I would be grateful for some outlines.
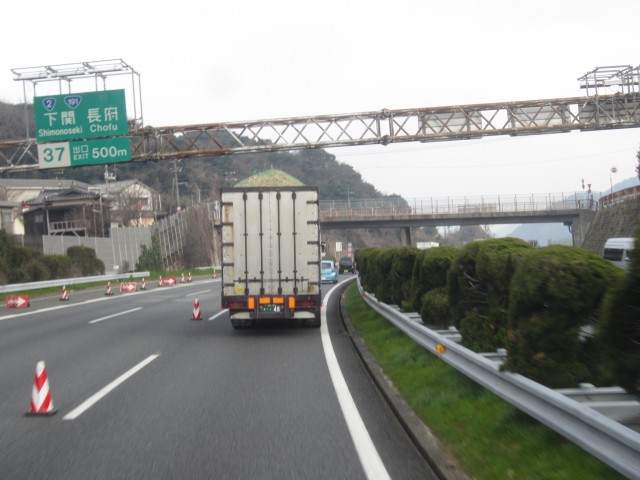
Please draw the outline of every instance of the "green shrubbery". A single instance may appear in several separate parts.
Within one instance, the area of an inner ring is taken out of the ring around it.
[[[602,307],[602,320],[597,336],[600,345],[604,346],[605,353],[603,361],[617,383],[633,393],[640,394],[640,247],[640,229],[635,236],[635,243],[636,247],[631,253],[630,269],[620,282],[616,282],[605,298]]]
[[[506,238],[473,242],[460,250],[449,247],[438,247],[422,251],[407,247],[385,249],[369,248],[355,251],[355,256],[363,288],[382,302],[400,305],[406,311],[419,311],[425,324],[444,328],[452,324],[460,329],[465,346],[479,353],[505,347],[509,353],[505,368],[552,387],[569,387],[581,382],[620,384],[637,392],[640,379],[640,267],[640,252],[634,251],[631,271],[627,273],[591,252],[577,247],[553,246],[535,249],[520,239]]]
[[[67,248],[67,255],[70,259],[78,276],[91,276],[104,274],[105,268],[104,263],[99,259],[97,257],[94,249],[82,246],[75,246]]]
[[[509,305],[509,331],[506,346],[509,353],[505,368],[554,387],[560,387],[586,381],[596,382],[600,381],[598,350],[590,333],[597,329],[601,302],[609,287],[619,281],[623,273],[621,269],[602,259],[592,252],[579,248],[557,245],[532,251],[523,258],[510,284]]]
[[[521,258],[534,248],[523,240],[515,238],[502,238],[471,242],[462,249],[448,273],[447,287],[453,323],[461,332],[465,346],[476,351],[492,351],[504,347],[507,327],[507,309],[509,301],[509,282]]]
[[[67,251],[67,255],[44,255],[40,253],[18,245],[14,237],[8,234],[4,230],[0,230],[0,284],[15,283],[23,283],[46,280],[103,274],[105,269],[103,262],[97,258],[94,250],[90,248],[79,246],[70,247]]]
[[[151,246],[149,247],[143,244],[139,247],[141,248],[139,257],[135,267],[136,271],[159,271],[163,270],[163,266],[159,240],[156,234],[151,236]]]

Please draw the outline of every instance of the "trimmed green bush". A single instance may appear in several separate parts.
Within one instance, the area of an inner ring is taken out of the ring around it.
[[[454,247],[444,246],[432,248],[419,251],[414,264],[414,268],[411,279],[411,285],[406,300],[402,305],[405,311],[414,311],[423,312],[423,307],[422,302],[425,294],[433,289],[446,287],[447,281],[447,273],[450,268],[452,263],[460,251]],[[423,321],[427,321],[422,316]]]
[[[555,245],[532,251],[521,259],[510,283],[507,350],[508,358],[504,367],[550,387],[565,387],[574,386],[581,382],[597,382],[599,375],[598,357],[594,353],[593,339],[589,333],[596,325],[601,302],[608,288],[619,280],[622,274],[621,270],[592,252],[578,247]]]
[[[377,262],[377,256],[380,255],[383,249],[376,247],[367,247],[365,248],[355,250],[354,255],[361,284],[365,291],[372,293],[374,292],[376,283],[380,281],[376,268]]]
[[[45,264],[33,257],[27,264],[23,266],[23,269],[29,282],[34,281],[42,281],[49,280],[51,277],[49,270]]]
[[[443,328],[443,329],[448,327],[450,323],[450,314],[446,288],[441,287],[439,288],[433,288],[422,295],[421,300],[420,314],[423,322],[427,325]]]
[[[104,263],[96,257],[96,254],[94,249],[82,246],[74,246],[67,249],[67,253],[80,276],[91,276],[104,274],[105,268]]]
[[[630,255],[631,260],[629,270],[624,276],[622,280],[611,289],[610,294],[605,297],[602,308],[602,318],[597,337],[605,352],[604,361],[612,375],[613,381],[632,393],[640,394],[640,247],[640,229],[635,236],[635,248]]]
[[[416,247],[406,246],[391,249],[392,256],[391,263],[391,267],[388,275],[390,292],[392,303],[401,306],[405,300],[411,294],[412,277],[416,260],[420,252]]]
[[[453,262],[447,276],[447,285],[449,305],[454,325],[460,329],[463,339],[463,344],[469,349],[480,352],[496,350],[505,346],[507,327],[507,311],[509,299],[509,282],[518,264],[534,248],[523,240],[509,237],[471,242],[465,246]],[[477,326],[474,322],[482,323]]]
[[[55,279],[72,278],[73,270],[73,266],[71,258],[65,255],[43,255],[41,261],[50,272],[50,278]]]

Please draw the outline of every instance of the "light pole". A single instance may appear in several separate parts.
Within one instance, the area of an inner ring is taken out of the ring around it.
[[[610,170],[610,194],[612,194],[612,174],[616,173],[617,171],[617,169],[614,165]]]

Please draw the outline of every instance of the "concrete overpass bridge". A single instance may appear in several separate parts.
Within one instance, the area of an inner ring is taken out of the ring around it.
[[[425,227],[538,223],[561,223],[567,226],[572,234],[573,245],[581,247],[598,205],[589,193],[583,192],[545,194],[417,198],[412,199],[394,198],[335,201],[320,201],[320,221],[323,230],[373,228],[393,228],[401,230],[403,244],[411,245],[411,228]]]

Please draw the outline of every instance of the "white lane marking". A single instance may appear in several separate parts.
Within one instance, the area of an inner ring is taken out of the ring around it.
[[[123,315],[140,310],[144,307],[138,307],[132,309],[114,314],[96,319],[92,320],[87,323],[91,324],[101,322],[101,321],[116,317]]]
[[[112,382],[97,392],[73,410],[63,417],[63,420],[74,420],[122,383],[160,356],[160,354],[153,354],[129,370]]]
[[[185,297],[189,297],[205,293],[209,293],[212,291],[210,290],[204,290],[200,291],[192,293],[185,295]]]
[[[100,298],[88,300],[79,303],[62,305],[53,307],[49,307],[41,309],[35,310],[30,311],[18,314],[13,314],[2,317],[0,317],[0,321],[5,319],[21,317],[27,316],[40,313],[43,313],[56,310],[73,307],[85,304],[98,302],[110,299],[107,297],[104,298]]]
[[[214,320],[218,317],[228,312],[228,309],[225,309],[220,312],[208,318],[208,321],[210,321]]]
[[[326,316],[326,307],[329,303],[329,298],[337,287],[333,287],[325,297],[321,311],[321,335],[323,347],[329,371],[339,402],[340,406],[366,476],[369,480],[380,479],[391,479],[370,437],[349,390],[337,360],[331,341],[328,330]]]

